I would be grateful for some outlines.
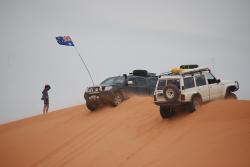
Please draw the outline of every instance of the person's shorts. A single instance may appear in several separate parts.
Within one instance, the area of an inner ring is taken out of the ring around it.
[[[48,105],[49,104],[49,100],[48,99],[44,99],[44,104]]]

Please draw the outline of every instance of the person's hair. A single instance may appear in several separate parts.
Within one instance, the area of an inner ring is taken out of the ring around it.
[[[45,89],[49,90],[51,88],[50,85],[46,84],[48,85],[45,85]]]

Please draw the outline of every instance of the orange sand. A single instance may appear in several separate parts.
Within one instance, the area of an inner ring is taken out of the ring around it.
[[[108,107],[101,109],[96,112],[86,112],[86,107],[82,105],[50,113],[44,116],[42,115],[6,124],[0,126],[0,167],[41,167],[45,166],[56,167],[98,167],[102,166],[113,167],[141,167],[139,166],[150,167],[166,166],[173,167],[201,167],[221,166],[230,167],[250,167],[250,101],[217,101],[206,104],[198,111],[191,114],[183,112],[176,114],[172,119],[162,120],[159,114],[158,107],[154,105],[152,97],[133,97],[126,101],[116,108]]]

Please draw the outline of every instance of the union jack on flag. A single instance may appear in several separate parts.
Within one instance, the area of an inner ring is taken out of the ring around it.
[[[58,36],[60,37],[56,37],[56,39],[58,43],[58,44],[63,45],[70,46],[74,46],[74,44],[70,37],[71,36]]]

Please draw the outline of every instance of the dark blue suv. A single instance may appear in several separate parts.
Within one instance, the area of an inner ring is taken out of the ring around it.
[[[100,85],[91,87],[87,87],[86,91],[85,92],[84,97],[86,101],[86,105],[88,109],[92,111],[96,110],[99,105],[106,104],[111,104],[112,106],[116,106],[120,104],[123,100],[129,98],[132,94],[143,95],[153,95],[153,94],[158,78],[154,73],[149,73],[145,70],[134,70],[133,72],[128,75],[124,74],[125,75],[121,76],[110,77],[104,80]]]

